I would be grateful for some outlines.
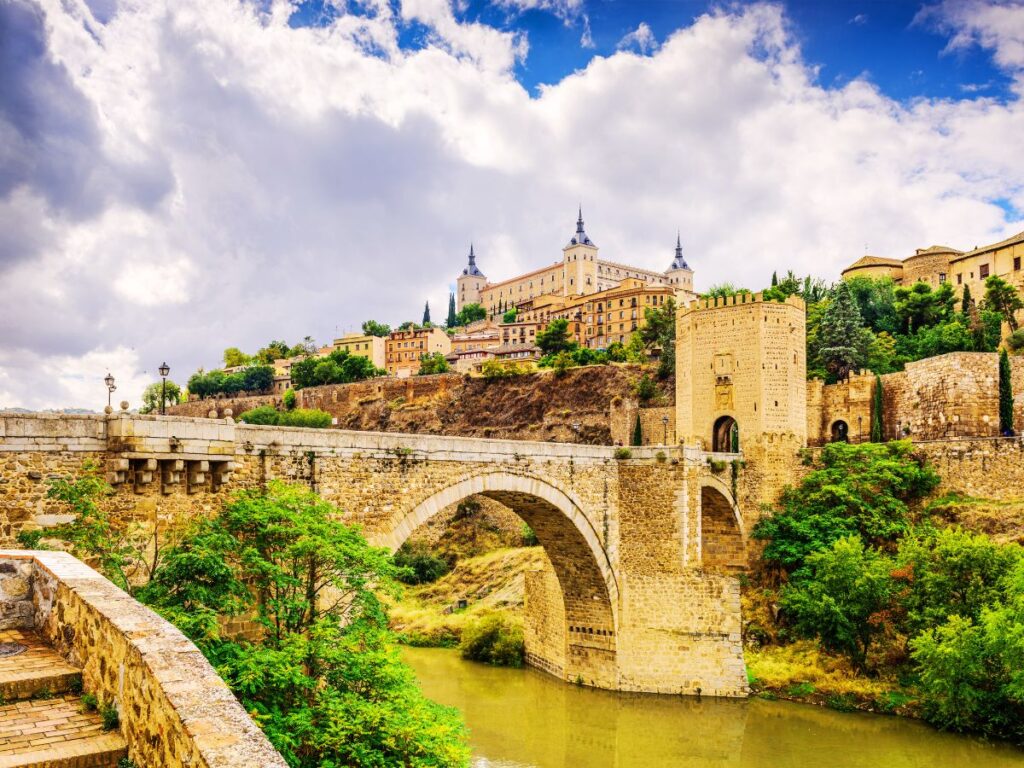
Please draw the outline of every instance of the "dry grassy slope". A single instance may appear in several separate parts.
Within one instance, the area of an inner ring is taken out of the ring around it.
[[[1024,488],[1021,488],[1022,498],[1009,501],[1000,501],[974,497],[958,496],[949,496],[934,500],[930,506],[932,514],[951,524],[956,524],[972,531],[985,533],[1000,543],[1024,543]]]
[[[608,365],[572,369],[561,377],[547,371],[501,380],[461,377],[455,384],[431,389],[419,387],[411,397],[384,390],[377,399],[369,395],[337,414],[341,428],[551,441],[580,441],[593,444],[612,444],[609,422],[609,405],[614,397],[632,398],[634,385],[645,370],[636,365]],[[662,402],[671,403],[674,391],[673,382],[662,382]],[[572,423],[580,424],[579,438],[573,431]]]
[[[459,561],[454,570],[432,584],[406,588],[402,599],[391,607],[391,627],[411,644],[424,645],[452,645],[457,643],[463,627],[469,622],[489,613],[506,612],[514,621],[522,622],[525,571],[551,568],[542,547],[502,549]],[[466,600],[466,609],[458,609],[459,600]]]

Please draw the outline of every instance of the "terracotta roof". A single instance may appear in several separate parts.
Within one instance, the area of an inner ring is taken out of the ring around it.
[[[489,290],[503,286],[509,283],[514,283],[550,271],[562,268],[563,262],[556,262],[548,266],[534,270],[515,277],[511,278],[495,283],[487,283],[480,291]]]
[[[540,351],[536,345],[502,345],[502,346],[489,350],[499,356],[516,352],[528,352],[535,353]]]
[[[865,255],[843,270],[842,273],[865,267],[878,266],[888,266],[901,267],[903,263],[902,260],[885,257]]]
[[[996,243],[979,247],[967,252],[963,252],[955,259],[950,261],[958,261],[973,256],[995,251],[1008,246],[1024,243],[1024,231]]]
[[[948,246],[934,245],[924,249],[917,249],[913,255],[907,258],[913,258],[917,256],[951,253],[956,254],[961,254],[962,251]]]

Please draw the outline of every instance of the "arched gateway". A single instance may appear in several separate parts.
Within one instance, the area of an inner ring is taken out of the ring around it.
[[[564,658],[563,676],[571,680],[579,679],[603,687],[613,687],[616,680],[616,615],[619,597],[614,569],[599,535],[580,507],[580,502],[543,479],[526,475],[495,471],[469,477],[432,494],[400,518],[384,543],[395,550],[421,525],[443,510],[474,495],[488,497],[510,508],[530,526],[551,562],[560,587],[564,608],[564,648],[558,658]]]

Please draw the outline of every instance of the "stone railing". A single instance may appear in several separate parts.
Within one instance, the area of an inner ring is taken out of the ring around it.
[[[287,768],[282,759],[199,650],[179,630],[68,553],[44,551],[0,550],[0,588],[10,594],[0,594],[0,627],[34,628],[49,644],[82,671],[84,690],[116,705],[131,759],[141,766],[177,768]]]

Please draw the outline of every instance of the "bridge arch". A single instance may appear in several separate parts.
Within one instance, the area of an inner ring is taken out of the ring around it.
[[[733,572],[745,570],[747,561],[746,550],[747,537],[741,513],[731,490],[725,482],[713,475],[705,475],[700,481],[701,527],[701,564],[705,569]]]
[[[381,543],[395,550],[419,527],[441,511],[472,496],[485,496],[507,506],[530,526],[551,562],[561,590],[564,609],[564,663],[561,667],[562,677],[605,687],[616,678],[616,656],[619,591],[615,571],[598,534],[585,515],[578,500],[546,480],[527,475],[501,471],[473,475],[435,492],[417,503],[397,520],[391,531],[384,534]]]

